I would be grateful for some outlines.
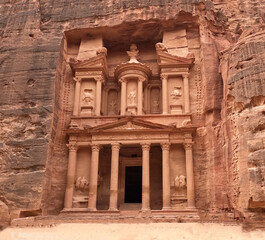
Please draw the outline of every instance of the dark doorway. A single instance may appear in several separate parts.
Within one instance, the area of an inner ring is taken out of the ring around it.
[[[142,201],[142,166],[127,166],[125,170],[125,203],[141,203]]]

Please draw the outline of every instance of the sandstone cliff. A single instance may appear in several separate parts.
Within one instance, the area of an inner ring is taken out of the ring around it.
[[[265,13],[265,2],[241,0],[234,1],[160,0],[141,0],[135,1],[123,0],[79,1],[61,0],[55,1],[37,0],[1,0],[0,5],[0,34],[1,38],[0,59],[1,64],[0,75],[1,82],[0,111],[0,210],[5,216],[0,221],[8,223],[9,218],[35,214],[56,214],[62,209],[66,177],[67,161],[66,135],[65,131],[68,126],[72,108],[70,91],[74,88],[69,76],[65,76],[69,69],[67,64],[65,32],[78,29],[105,28],[117,27],[122,29],[131,23],[155,22],[163,26],[170,21],[177,25],[187,21],[199,27],[200,49],[198,56],[194,75],[198,76],[197,101],[196,113],[193,117],[200,126],[195,136],[194,161],[195,168],[196,202],[198,208],[208,212],[223,211],[227,209],[236,209],[254,218],[255,212],[248,213],[248,202],[251,196],[256,201],[265,201],[264,162],[265,150],[265,70],[264,66],[265,54],[265,33],[264,29]],[[193,40],[193,33],[188,37]]]

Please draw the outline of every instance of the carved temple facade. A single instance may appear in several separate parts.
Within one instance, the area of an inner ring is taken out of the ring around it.
[[[80,49],[77,57],[69,59],[75,85],[73,101],[73,112],[70,125],[67,131],[69,138],[69,153],[67,179],[63,212],[80,211],[96,212],[105,211],[116,212],[124,210],[159,211],[165,211],[189,209],[195,209],[195,195],[193,161],[193,134],[197,128],[192,124],[190,103],[189,74],[195,59],[193,55],[188,53],[185,57],[169,53],[163,43],[154,44],[157,74],[152,73],[154,67],[141,62],[141,53],[135,44],[131,44],[130,48],[127,52],[127,60],[115,65],[108,62],[108,49],[104,47],[102,41],[98,40],[94,50],[86,50],[85,46],[90,41],[81,42]]]

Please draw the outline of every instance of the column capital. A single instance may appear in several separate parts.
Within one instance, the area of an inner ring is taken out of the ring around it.
[[[71,142],[68,144],[65,145],[69,148],[69,151],[76,152],[78,148],[78,146],[76,142]]]
[[[94,77],[95,81],[104,82],[104,77],[101,75]]]
[[[73,77],[73,80],[76,82],[81,82],[82,78],[80,77]]]
[[[186,151],[187,150],[192,150],[192,147],[193,143],[183,143],[183,145]]]
[[[125,83],[126,81],[127,80],[123,77],[121,77],[121,79],[120,77],[118,81],[121,83]]]
[[[141,82],[143,82],[147,79],[143,77],[142,77],[138,77],[138,81]]]
[[[168,74],[162,73],[161,72],[160,76],[162,80],[167,80],[168,78]]]
[[[141,146],[143,151],[150,151],[150,145],[152,144],[148,143],[142,143]]]
[[[188,78],[189,77],[189,73],[185,73],[183,74],[182,75],[183,78]]]
[[[161,145],[162,151],[167,150],[167,152],[170,148],[170,143],[169,142],[165,142],[160,144]]]
[[[119,151],[120,147],[120,143],[111,143],[112,152],[113,151]]]
[[[99,144],[91,144],[92,153],[93,152],[99,152],[101,147]]]

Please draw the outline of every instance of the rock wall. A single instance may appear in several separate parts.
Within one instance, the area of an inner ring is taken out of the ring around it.
[[[196,70],[201,86],[201,111],[197,119],[199,126],[195,137],[194,156],[196,188],[196,201],[198,208],[207,211],[220,211],[234,208],[246,213],[250,196],[255,201],[264,201],[264,172],[265,124],[264,120],[265,72],[264,66],[265,50],[264,31],[263,27],[265,5],[264,1],[241,1],[153,0],[149,1],[143,0],[134,1],[128,0],[75,1],[65,0],[50,1],[44,0],[1,0],[0,5],[0,34],[1,38],[0,59],[0,86],[2,90],[0,97],[0,191],[1,209],[13,218],[24,212],[31,214],[56,214],[62,209],[64,193],[67,163],[66,135],[64,131],[69,124],[68,120],[72,110],[72,94],[73,86],[66,55],[67,43],[63,32],[75,29],[84,29],[104,27],[114,27],[131,22],[160,21],[162,26],[167,20],[175,20],[175,24],[180,24],[186,21],[190,21],[200,28],[200,67]]]

